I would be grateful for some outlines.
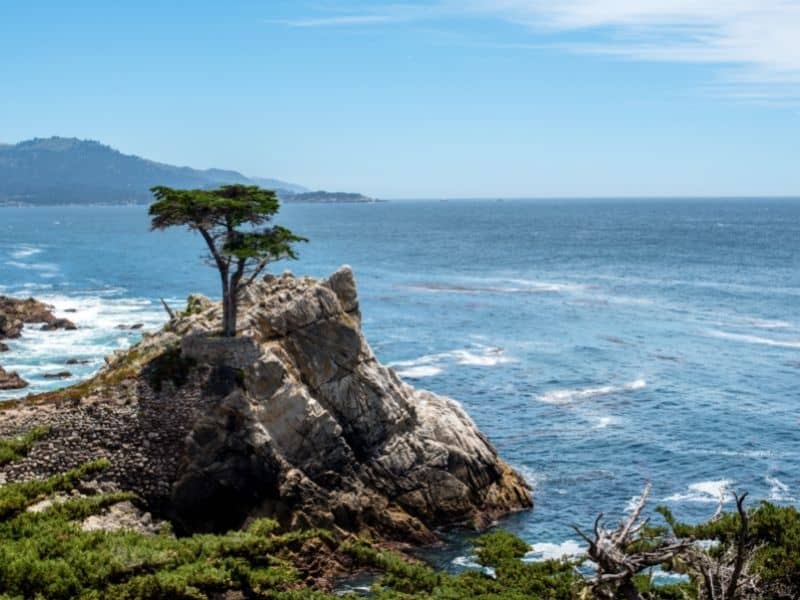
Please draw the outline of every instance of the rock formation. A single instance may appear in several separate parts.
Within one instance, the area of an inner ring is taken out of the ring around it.
[[[21,389],[27,387],[29,384],[25,381],[15,372],[6,372],[0,365],[0,391],[3,391]]]
[[[25,324],[42,323],[42,329],[47,330],[65,329],[70,330],[76,329],[76,325],[67,319],[57,317],[52,313],[53,307],[31,298],[21,300],[5,296],[0,296],[0,339],[7,338],[18,338]]]
[[[434,528],[455,523],[484,527],[503,514],[531,507],[530,489],[501,459],[456,401],[410,387],[377,360],[362,334],[355,279],[349,268],[342,268],[325,281],[290,276],[269,277],[250,286],[240,301],[239,338],[216,338],[221,319],[221,306],[201,297],[191,297],[186,311],[171,321],[161,332],[146,336],[138,346],[110,357],[104,370],[92,381],[0,412],[0,436],[48,423],[51,433],[23,461],[6,467],[2,475],[9,480],[45,475],[103,455],[113,464],[107,475],[119,488],[135,491],[148,500],[150,508],[187,531],[215,531],[238,527],[255,517],[273,517],[288,528],[316,526],[363,534],[378,540],[421,543],[435,540]]]

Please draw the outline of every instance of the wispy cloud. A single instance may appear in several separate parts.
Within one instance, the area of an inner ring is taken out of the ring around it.
[[[545,0],[474,0],[468,4],[473,12],[498,17],[541,31],[592,31],[599,40],[589,44],[574,43],[570,47],[577,51],[607,54],[639,60],[713,64],[723,66],[718,72],[720,81],[756,96],[775,95],[793,95],[800,98],[800,0],[560,0],[556,2]]]
[[[800,0],[458,0],[436,0],[431,2],[411,4],[382,4],[381,14],[342,14],[289,21],[284,24],[299,27],[353,26],[459,18],[501,20],[523,26],[538,36],[570,32],[591,32],[592,43],[572,42],[566,47],[573,51],[610,55],[627,59],[717,65],[719,89],[736,89],[739,96],[795,96],[800,100]]]

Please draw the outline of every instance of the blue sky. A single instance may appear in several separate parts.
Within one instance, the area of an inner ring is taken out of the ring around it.
[[[309,0],[138,2],[43,1],[0,3],[0,142],[13,142],[36,136],[63,135],[101,140],[123,151],[174,164],[238,169],[248,174],[282,178],[316,188],[356,191],[387,198],[488,197],[752,195],[800,195],[800,0],[440,0],[405,3]]]

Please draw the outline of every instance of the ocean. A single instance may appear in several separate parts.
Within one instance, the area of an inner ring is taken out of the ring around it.
[[[681,518],[697,522],[712,515],[721,497],[730,509],[731,491],[749,491],[751,500],[798,504],[800,495],[800,201],[751,199],[690,200],[444,201],[284,206],[279,221],[312,240],[300,248],[301,261],[275,265],[274,271],[326,277],[343,263],[354,267],[359,286],[365,333],[379,358],[412,384],[458,399],[511,465],[535,487],[535,511],[515,515],[500,523],[533,545],[532,559],[579,552],[582,545],[570,525],[589,528],[599,511],[616,520],[648,481],[653,481],[652,506],[667,505]],[[135,342],[142,333],[119,328],[139,324],[150,331],[166,321],[159,297],[180,309],[190,291],[219,296],[216,273],[202,262],[202,240],[184,231],[149,233],[145,207],[57,207],[0,209],[0,293],[35,297],[51,303],[80,326],[77,331],[45,333],[28,327],[0,362],[30,381],[33,393],[76,382],[102,366],[104,355]],[[465,533],[448,534],[449,546],[430,556],[443,567],[470,564]],[[89,361],[87,365],[67,367],[75,376],[56,383],[42,376],[63,370],[70,357]],[[0,394],[0,402],[20,393]]]

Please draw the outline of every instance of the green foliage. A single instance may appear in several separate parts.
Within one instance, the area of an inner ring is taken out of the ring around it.
[[[138,502],[132,494],[120,493],[78,498],[64,496],[84,478],[95,476],[109,466],[107,461],[97,461],[45,480],[10,484],[0,487],[0,598],[96,599],[113,598],[136,600],[172,598],[202,600],[237,591],[244,598],[280,600],[330,600],[341,597],[309,589],[305,567],[327,553],[349,558],[354,568],[365,568],[382,573],[370,596],[378,600],[521,600],[525,599],[588,600],[585,581],[577,568],[579,563],[568,561],[525,562],[528,544],[507,532],[497,531],[478,537],[475,544],[475,556],[484,569],[451,574],[352,538],[339,545],[331,533],[315,530],[280,533],[278,523],[267,518],[254,521],[245,530],[219,535],[202,534],[177,539],[166,526],[159,535],[150,536],[128,531],[82,531],[79,522],[123,500]],[[794,508],[763,504],[750,512],[750,544],[757,548],[756,567],[764,585],[763,598],[800,598],[800,513]],[[659,510],[680,536],[718,540],[718,552],[723,552],[735,541],[739,516],[727,514],[717,521],[694,526],[678,523],[666,509]],[[696,581],[656,586],[647,575],[638,575],[634,581],[641,596],[650,600],[684,600],[696,598]],[[0,447],[12,448],[17,455],[25,452],[47,432],[37,430],[13,440],[0,440]],[[664,528],[647,527],[638,543],[642,551],[665,535]],[[66,499],[36,512],[26,510],[30,505],[60,492]]]
[[[45,437],[50,430],[45,427],[39,427],[23,435],[11,438],[0,439],[0,466],[19,460],[25,457],[36,442]]]
[[[176,226],[185,226],[201,234],[208,248],[210,262],[220,271],[223,302],[223,331],[225,336],[233,337],[236,333],[236,306],[239,291],[262,273],[269,263],[284,259],[297,259],[294,245],[307,240],[280,226],[266,226],[279,211],[280,204],[275,192],[254,186],[238,185],[228,185],[212,190],[182,190],[161,186],[151,188],[156,200],[150,207],[151,225],[154,231]]]
[[[163,599],[172,598],[205,599],[230,590],[241,590],[247,598],[334,598],[304,588],[301,571],[293,565],[293,558],[308,541],[321,540],[330,543],[330,536],[322,532],[312,531],[275,534],[276,522],[267,520],[257,521],[246,531],[217,536],[205,535],[177,538],[168,533],[152,536],[129,532],[82,531],[77,523],[111,505],[134,498],[128,493],[69,499],[38,512],[24,511],[27,506],[52,493],[70,491],[79,479],[95,474],[109,465],[104,462],[97,462],[44,481],[0,486],[0,597],[64,599],[78,598]]]
[[[479,537],[475,547],[478,560],[482,565],[494,567],[510,560],[522,558],[531,548],[523,541],[509,532],[500,530]]]
[[[495,532],[478,538],[476,548],[481,564],[492,569],[493,573],[472,570],[456,575],[439,572],[424,564],[412,564],[392,553],[377,551],[362,543],[352,543],[345,548],[359,563],[370,565],[385,574],[374,587],[374,597],[383,600],[420,599],[479,600],[520,600],[534,598],[545,598],[555,600],[578,600],[583,578],[575,571],[575,565],[567,561],[524,562],[519,560],[528,550],[528,545],[508,532]]]
[[[11,484],[0,487],[0,520],[5,520],[13,517],[23,511],[31,504],[58,491],[72,489],[82,479],[105,470],[109,465],[108,461],[102,459],[84,465],[77,469],[71,470],[46,480],[34,480]]]
[[[746,543],[748,547],[755,548],[754,567],[768,598],[770,590],[780,590],[789,597],[800,598],[800,512],[793,506],[780,507],[763,501],[759,506],[748,511],[749,531],[749,538]],[[725,513],[716,521],[693,526],[678,522],[667,508],[661,507],[657,508],[678,535],[703,540],[712,540],[719,543],[708,552],[716,557],[724,554],[735,544],[740,525],[740,516],[735,513]]]
[[[150,207],[153,229],[162,229],[174,226],[187,226],[194,229],[202,228],[211,229],[219,225],[235,228],[247,223],[258,225],[264,222],[279,211],[280,204],[275,192],[254,186],[238,185],[227,185],[214,190],[206,190],[202,189],[188,190],[173,189],[165,186],[158,186],[151,188],[156,200]]]

